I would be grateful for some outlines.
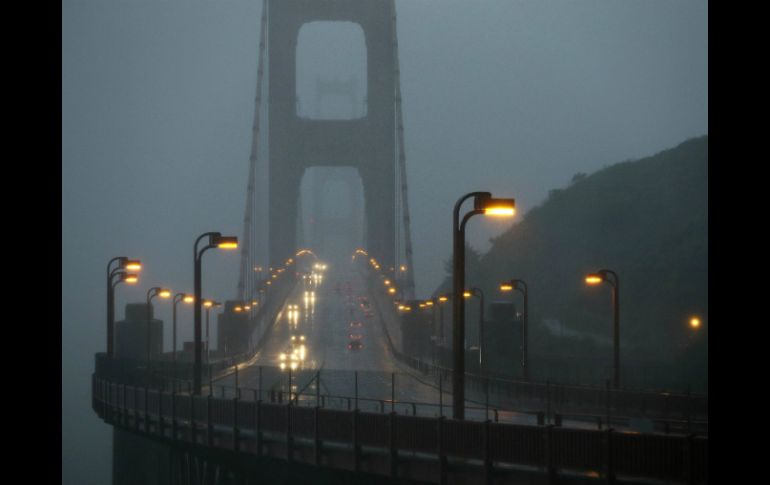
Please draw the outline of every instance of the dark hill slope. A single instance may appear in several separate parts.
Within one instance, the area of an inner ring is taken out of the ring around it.
[[[557,319],[573,330],[611,338],[611,303],[609,286],[587,287],[583,281],[584,274],[603,268],[615,270],[620,278],[621,343],[625,356],[643,358],[680,357],[692,331],[687,325],[687,318],[693,313],[705,316],[708,310],[708,136],[702,136],[647,158],[615,164],[575,182],[565,189],[552,191],[546,202],[528,212],[524,219],[494,241],[491,249],[480,261],[480,281],[470,281],[498,299],[497,282],[514,277],[528,281],[530,296],[530,325],[532,329],[532,351],[548,353],[548,342],[539,326],[542,319]]]

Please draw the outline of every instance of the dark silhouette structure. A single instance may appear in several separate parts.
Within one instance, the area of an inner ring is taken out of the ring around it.
[[[430,357],[432,350],[431,340],[432,322],[432,310],[420,308],[421,300],[409,300],[404,303],[412,309],[401,314],[400,322],[400,326],[402,338],[402,345],[404,354],[417,358],[424,357]]]
[[[249,344],[249,335],[252,330],[249,320],[249,311],[234,312],[235,306],[243,306],[245,302],[235,301],[225,301],[225,311],[217,316],[217,332],[218,352],[224,355],[235,355],[247,351]]]
[[[148,341],[147,336],[149,333],[149,354],[154,358],[162,354],[163,342],[163,321],[153,318],[153,306],[142,303],[126,304],[124,320],[116,321],[115,338],[115,357],[125,359],[144,359],[148,354]]]

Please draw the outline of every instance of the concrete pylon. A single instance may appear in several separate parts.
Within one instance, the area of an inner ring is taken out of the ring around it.
[[[299,189],[306,168],[321,166],[347,166],[356,168],[360,174],[364,191],[366,226],[365,245],[370,254],[387,267],[393,266],[395,257],[395,216],[396,198],[395,175],[395,60],[392,34],[393,20],[390,2],[381,0],[268,0],[269,58],[269,257],[271,266],[278,266],[292,255],[297,246],[296,220],[298,215]],[[367,56],[367,116],[348,120],[315,120],[298,117],[296,109],[296,55],[299,32],[302,25],[315,21],[348,21],[358,24],[364,33]]]
[[[170,471],[168,464],[170,449],[155,441],[117,427],[113,427],[113,444],[112,485],[158,485],[170,482]],[[152,303],[148,307],[146,303],[130,303],[125,306],[125,319],[116,322],[116,351],[115,358],[139,361],[145,361],[147,353],[147,326],[149,317],[150,331],[150,344],[151,358],[156,359],[162,354],[163,344],[163,321],[154,319]]]

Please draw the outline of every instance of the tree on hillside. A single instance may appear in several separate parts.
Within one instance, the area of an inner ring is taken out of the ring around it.
[[[574,174],[571,180],[570,184],[574,184],[586,178],[588,174],[581,172],[577,172],[579,173]]]

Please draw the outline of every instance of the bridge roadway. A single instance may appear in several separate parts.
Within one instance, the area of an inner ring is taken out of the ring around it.
[[[391,374],[396,373],[395,401],[439,403],[438,390],[420,381],[413,370],[397,361],[390,352],[386,335],[374,316],[368,317],[361,307],[359,297],[367,297],[363,278],[350,264],[343,267],[328,266],[318,283],[300,281],[284,304],[272,329],[266,337],[259,350],[247,365],[239,368],[238,385],[242,388],[260,389],[259,367],[264,365],[261,389],[288,392],[290,357],[293,347],[291,337],[295,336],[294,347],[298,349],[303,345],[306,350],[303,359],[292,373],[292,392],[301,391],[307,385],[306,393],[314,395],[316,391],[313,377],[318,370],[321,374],[321,394],[353,397],[355,393],[355,376],[354,371],[358,371],[358,396],[362,399],[391,400]],[[218,380],[216,384],[235,387],[235,376],[231,372],[227,377]],[[348,348],[352,335],[359,336],[363,347],[358,350]],[[286,355],[286,370],[277,374],[270,369],[280,367],[282,353]],[[359,400],[359,407],[363,410],[373,405]],[[444,392],[445,404],[450,405],[451,395]],[[340,402],[330,401],[332,405]]]
[[[98,357],[92,390],[94,410],[107,422],[124,430],[139,433],[165,444],[173,444],[172,468],[193,468],[190,473],[207,475],[212,466],[243,475],[263,476],[254,458],[269,457],[287,461],[286,470],[293,470],[302,464],[348,472],[369,482],[373,476],[445,483],[579,483],[610,481],[617,475],[630,484],[666,480],[707,483],[707,437],[630,433],[619,430],[569,429],[576,427],[594,428],[592,424],[564,420],[560,426],[536,426],[533,417],[523,413],[499,412],[499,421],[514,424],[481,423],[486,414],[484,408],[467,409],[468,421],[434,419],[438,408],[424,405],[412,407],[406,400],[435,403],[439,395],[434,387],[413,369],[400,363],[394,356],[377,314],[367,318],[358,298],[366,294],[364,278],[350,268],[330,268],[320,284],[297,284],[283,304],[278,319],[256,354],[237,372],[241,399],[232,399],[236,379],[234,373],[216,382],[223,391],[230,385],[230,395],[191,396],[187,391],[160,391],[141,384],[120,382],[125,372],[113,369],[103,354]],[[291,337],[305,337],[305,357],[292,374],[295,392],[310,385],[296,407],[272,403],[267,390],[288,392],[289,370],[279,371],[280,353],[289,354],[293,348]],[[354,395],[354,370],[359,374],[359,396],[378,400],[359,403],[361,411],[381,411],[358,413],[330,409],[350,406],[348,399],[328,399],[317,408],[312,378],[317,371],[321,371],[321,395]],[[391,372],[396,373],[396,413],[388,414]],[[348,350],[349,335],[357,331],[365,345],[359,351]],[[445,393],[444,415],[451,415],[451,394]],[[253,402],[261,382],[263,404]],[[362,321],[362,326],[350,328],[350,321]]]
[[[321,395],[355,397],[355,371],[358,375],[358,408],[365,411],[390,411],[391,407],[400,414],[415,414],[425,416],[451,415],[452,395],[445,389],[441,400],[436,383],[394,358],[374,304],[367,311],[361,306],[362,297],[372,301],[363,277],[351,263],[334,266],[329,265],[317,282],[300,280],[283,305],[273,328],[269,331],[256,354],[246,363],[239,366],[238,381],[242,399],[255,399],[255,389],[263,400],[277,399],[277,392],[284,401],[288,392],[291,357],[294,348],[300,356],[304,345],[304,358],[297,361],[297,368],[291,372],[291,391],[300,394],[299,404],[315,405],[316,384],[315,373],[320,370]],[[486,408],[483,403],[466,401],[466,419],[479,420],[494,419],[495,411],[500,422],[536,425],[537,414]],[[324,407],[350,408],[356,400],[325,398]],[[562,426],[575,428],[596,429],[595,421],[564,420]],[[234,393],[236,385],[235,372],[215,381],[214,386],[224,386]],[[363,347],[358,350],[350,349],[351,335],[359,336]],[[392,395],[391,375],[395,373],[395,391]],[[282,362],[287,368],[278,371]],[[395,404],[390,400],[394,394]]]

